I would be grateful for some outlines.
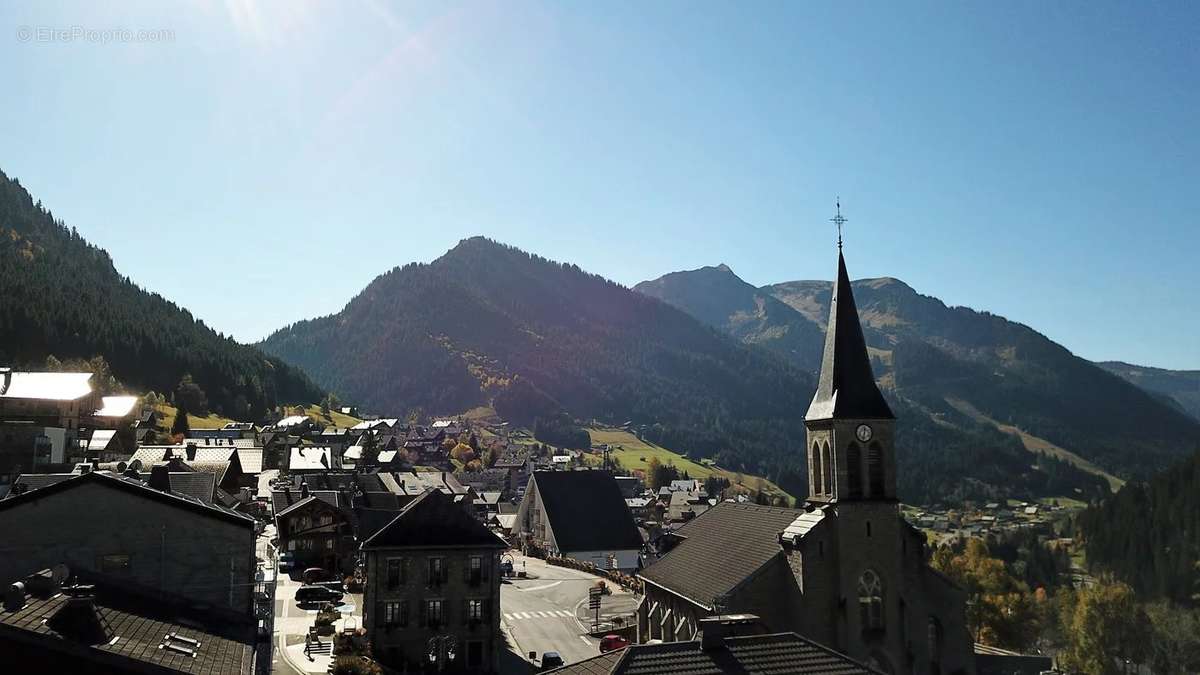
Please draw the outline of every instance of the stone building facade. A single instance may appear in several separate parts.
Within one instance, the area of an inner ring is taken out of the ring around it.
[[[0,550],[0,579],[7,584],[39,570],[65,564],[69,569],[118,584],[135,585],[143,595],[159,595],[172,602],[245,617],[252,616],[253,581],[256,567],[254,520],[246,515],[180,495],[158,491],[139,481],[99,472],[94,472],[0,501]]]
[[[498,671],[500,654],[504,647],[500,637],[500,587],[499,556],[507,545],[451,499],[437,490],[430,490],[406,506],[393,521],[363,542],[367,580],[364,601],[365,625],[377,659],[398,671],[423,672],[426,667],[440,672],[491,673]]]

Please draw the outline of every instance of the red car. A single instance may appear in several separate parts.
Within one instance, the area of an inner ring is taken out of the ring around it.
[[[600,651],[603,653],[624,648],[630,644],[629,640],[615,634],[611,634],[603,637],[600,642]]]

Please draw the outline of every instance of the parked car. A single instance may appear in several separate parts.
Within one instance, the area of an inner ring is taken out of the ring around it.
[[[302,574],[302,581],[306,584],[312,584],[317,582],[328,581],[336,578],[328,571],[319,567],[311,567],[305,569]]]
[[[614,634],[604,635],[600,642],[600,651],[603,653],[619,649],[626,647],[630,644],[630,640]]]
[[[341,591],[318,585],[306,585],[296,590],[295,598],[297,602],[307,603],[316,602],[336,602],[341,600],[344,594]]]
[[[502,561],[500,564],[500,569],[503,576],[511,576],[513,573],[513,563],[510,561]]]
[[[539,669],[541,671],[545,671],[564,666],[565,662],[559,653],[555,651],[548,651],[543,653]]]

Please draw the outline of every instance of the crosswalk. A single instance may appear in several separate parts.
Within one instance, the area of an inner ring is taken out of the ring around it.
[[[539,611],[519,612],[505,613],[504,616],[508,621],[548,618],[559,618],[570,619],[574,618],[574,614],[566,610],[550,610],[546,611]]]

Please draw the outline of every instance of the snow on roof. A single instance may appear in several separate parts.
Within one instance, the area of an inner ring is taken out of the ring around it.
[[[343,455],[343,459],[359,461],[362,457],[363,450],[362,446],[356,445],[347,449]]]
[[[444,428],[449,427],[454,422],[451,420],[437,420],[431,425],[433,429]]]
[[[106,396],[102,398],[102,407],[95,412],[95,416],[102,417],[124,417],[130,414],[137,401],[137,396]]]
[[[90,379],[93,373],[33,372],[11,372],[9,373],[0,373],[0,397],[10,398],[54,400],[74,400],[90,394],[92,390]]]
[[[397,451],[382,451],[378,453],[378,461],[381,463],[389,463],[393,461],[397,455]]]

